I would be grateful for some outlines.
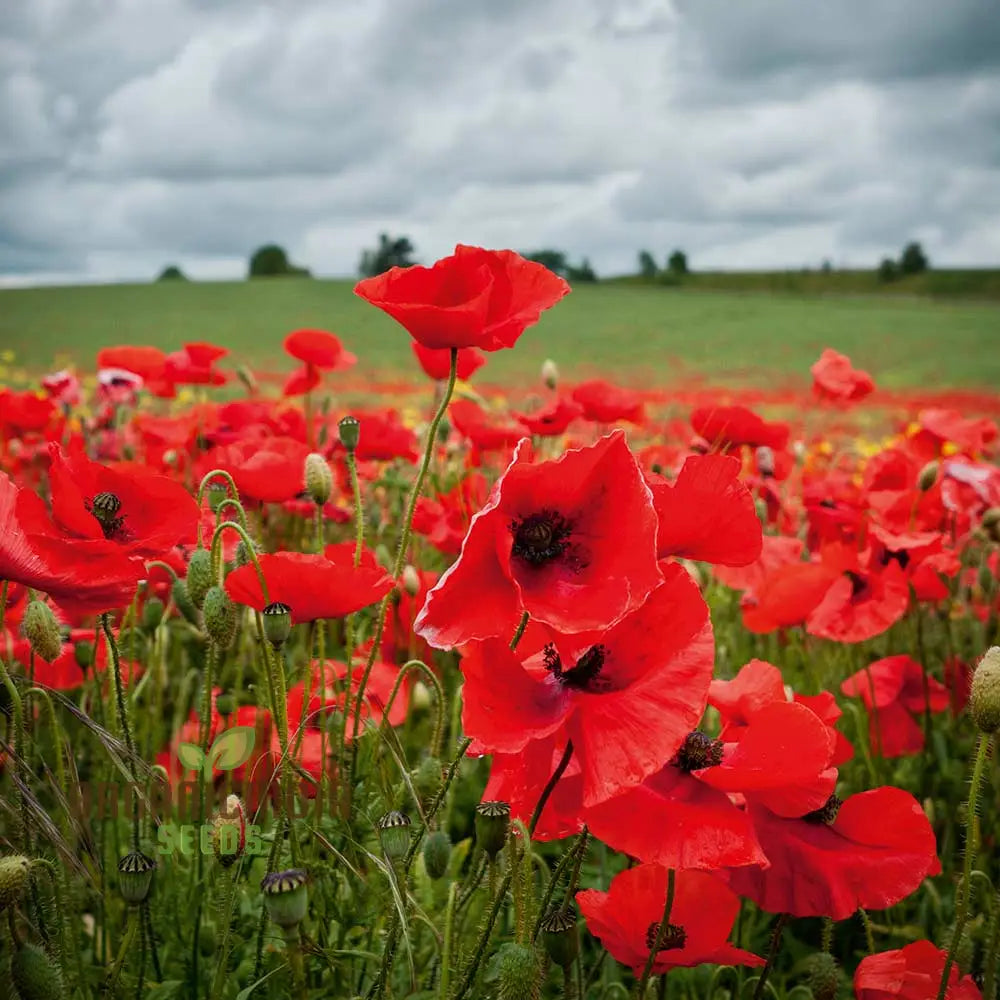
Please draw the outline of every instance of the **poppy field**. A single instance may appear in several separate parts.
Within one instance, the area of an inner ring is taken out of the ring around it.
[[[487,389],[486,375],[581,293],[519,254],[461,245],[431,267],[395,268],[354,287],[359,306],[391,325],[401,366],[362,393],[352,375],[372,343],[350,329],[280,328],[248,358],[206,336],[156,346],[104,340],[87,359],[0,390],[0,998],[283,998],[805,1000],[993,1000],[1000,960],[996,737],[1000,724],[1000,541],[999,394],[905,380],[826,345],[797,372],[807,389],[769,378],[722,387],[705,379],[570,377],[547,359],[534,377]],[[562,366],[589,361],[585,336]]]

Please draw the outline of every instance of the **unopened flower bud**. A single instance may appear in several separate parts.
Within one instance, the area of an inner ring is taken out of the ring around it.
[[[835,1000],[839,992],[840,974],[836,960],[827,952],[818,952],[808,957],[806,967],[807,985],[815,1000]]]
[[[235,563],[238,568],[252,563],[252,559],[251,552],[245,541],[241,538],[237,545],[235,556]],[[253,554],[259,554],[259,546],[253,542]]]
[[[539,1000],[541,995],[540,976],[540,965],[537,954],[531,946],[514,943],[507,943],[500,948],[497,957],[497,966],[498,1000]]]
[[[1000,647],[994,645],[983,656],[976,668],[972,679],[969,703],[970,712],[978,728],[985,733],[992,733],[1000,728]]]
[[[245,365],[239,365],[236,370],[237,376],[243,384],[249,394],[256,394],[258,388],[256,379],[251,370]]]
[[[441,878],[446,874],[451,856],[452,844],[446,832],[438,830],[431,833],[426,837],[423,847],[424,866],[430,878],[436,880]]]
[[[186,583],[189,597],[196,607],[201,608],[207,592],[214,582],[211,561],[211,556],[208,550],[201,548],[192,553],[187,570]]]
[[[981,525],[989,540],[996,542],[1000,540],[1000,507],[990,507],[983,513]]]
[[[206,497],[208,502],[209,508],[213,513],[217,513],[219,508],[222,503],[229,495],[227,488],[218,482],[213,482],[208,487],[206,491]]]
[[[763,477],[773,477],[775,473],[775,458],[773,449],[766,445],[762,445],[756,448],[756,461],[759,474]]]
[[[280,648],[289,637],[291,630],[291,609],[288,605],[281,602],[273,602],[263,608],[262,612],[265,636],[274,648]]]
[[[206,634],[219,650],[226,650],[231,643],[236,631],[237,618],[235,606],[223,588],[214,584],[206,593],[203,604],[203,616]]]
[[[575,959],[579,950],[579,937],[575,912],[571,909],[556,908],[548,913],[543,919],[540,926],[546,951],[553,962],[565,969],[569,967]]]
[[[215,706],[218,713],[222,716],[227,718],[237,710],[238,704],[236,697],[231,693],[224,693],[217,696]]]
[[[442,779],[442,768],[441,763],[436,757],[426,756],[412,773],[412,780],[414,788],[422,803],[429,804],[441,787]]]
[[[308,873],[300,868],[266,874],[260,885],[268,915],[273,922],[284,929],[296,927],[306,916],[308,909]]]
[[[510,805],[502,801],[483,801],[476,808],[475,824],[476,840],[492,862],[505,845],[510,825]]]
[[[555,390],[558,384],[559,374],[558,368],[555,361],[551,359],[546,359],[543,363],[541,369],[541,377],[544,384],[551,390]]]
[[[172,584],[172,597],[174,604],[188,622],[193,625],[199,625],[199,617],[197,608],[189,595],[187,585],[184,580],[179,578]]]
[[[411,564],[405,565],[401,576],[403,588],[410,596],[416,596],[420,590],[420,578],[417,569]]]
[[[130,905],[139,905],[147,898],[150,889],[154,871],[156,866],[155,861],[139,851],[132,851],[121,859],[118,866],[119,878],[119,889],[124,901]]]
[[[51,663],[58,658],[62,650],[62,639],[58,624],[52,611],[46,603],[33,599],[26,608],[23,620],[23,630],[33,652],[42,659]]]
[[[28,883],[30,861],[26,856],[18,854],[5,856],[0,859],[0,913],[19,902]]]
[[[323,456],[317,453],[310,453],[305,460],[305,468],[304,472],[306,489],[314,503],[321,507],[329,501],[333,488],[333,478],[331,470],[327,462]]]
[[[384,853],[391,861],[404,857],[409,849],[411,837],[411,819],[405,814],[395,810],[382,815],[377,824],[378,833]]]
[[[383,543],[379,543],[375,549],[375,553],[376,561],[387,570],[392,568],[394,559],[387,546]]]
[[[360,436],[360,424],[356,417],[348,416],[342,417],[338,424],[338,432],[340,441],[344,448],[353,453],[358,447]]]
[[[229,795],[226,800],[225,809],[214,817],[212,829],[212,846],[216,857],[224,867],[229,867],[243,855],[246,843],[246,816],[243,804],[237,795]]]
[[[81,640],[74,644],[74,657],[77,664],[82,670],[85,670],[94,664],[95,650],[94,644],[88,640]]]
[[[30,943],[23,943],[16,949],[10,964],[11,978],[18,997],[22,1000],[61,1000],[65,995],[64,983],[60,967],[42,948]]]
[[[934,485],[938,476],[939,466],[938,461],[930,461],[919,472],[917,483],[919,489],[924,492],[930,490]]]
[[[143,606],[142,613],[142,628],[149,632],[153,632],[158,628],[162,621],[164,613],[164,605],[162,600],[155,596],[150,596],[146,600]]]

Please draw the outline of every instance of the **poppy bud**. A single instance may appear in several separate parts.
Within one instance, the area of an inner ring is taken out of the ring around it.
[[[228,649],[236,632],[236,608],[224,589],[214,584],[205,595],[203,606],[203,615],[206,633],[218,649]]]
[[[77,664],[84,671],[93,664],[95,652],[93,643],[88,640],[81,640],[74,645],[74,657]]]
[[[126,628],[119,631],[117,642],[120,654],[123,659],[133,661],[142,661],[146,656],[147,642],[145,633],[136,628]]]
[[[982,527],[985,531],[989,539],[993,541],[1000,541],[1000,507],[991,507],[986,510],[982,517]]]
[[[305,460],[304,474],[306,489],[314,503],[320,507],[327,503],[332,493],[333,485],[333,476],[328,464],[323,456],[317,453],[310,453]]]
[[[154,872],[156,865],[154,860],[138,851],[132,851],[121,859],[118,866],[119,878],[119,889],[124,901],[130,905],[139,905],[146,899],[149,893]]]
[[[376,547],[375,554],[377,562],[387,570],[391,569],[393,565],[394,559],[387,546],[383,543],[379,543]]]
[[[164,613],[164,605],[162,600],[158,597],[152,596],[145,601],[142,612],[142,628],[149,632],[153,632],[158,628],[162,621]]]
[[[207,549],[197,549],[192,554],[189,562],[186,579],[186,583],[189,597],[196,607],[201,608],[207,592],[214,582],[211,563],[211,555]]]
[[[541,377],[544,384],[551,390],[555,390],[557,387],[559,375],[558,367],[553,359],[546,359],[543,363],[541,369]]]
[[[198,610],[194,603],[191,599],[185,581],[179,578],[172,584],[172,598],[176,607],[190,624],[197,626],[199,622]]]
[[[937,461],[930,461],[919,472],[917,483],[918,487],[921,491],[925,492],[931,489],[936,481],[939,469],[939,465]]]
[[[19,946],[11,961],[10,967],[12,980],[18,997],[22,1000],[58,1000],[65,996],[64,984],[60,968],[43,949],[30,943],[26,943]]]
[[[415,596],[419,593],[420,587],[420,578],[417,570],[412,564],[407,564],[404,568],[401,576],[403,588],[409,596]]]
[[[962,974],[967,975],[971,970],[974,958],[976,933],[964,933],[959,940],[954,956],[955,963]],[[952,921],[945,929],[941,936],[941,949],[947,953],[951,942],[954,938],[955,926],[955,921]]]
[[[766,501],[759,497],[754,500],[755,511],[759,520],[766,525],[768,521],[768,507]]]
[[[425,840],[423,847],[423,853],[424,865],[429,877],[435,880],[442,878],[447,871],[450,860],[452,847],[450,839],[446,832],[438,830],[429,834]]]
[[[308,910],[307,872],[301,868],[266,874],[260,885],[268,915],[273,922],[284,929],[296,927],[305,917]]]
[[[360,424],[356,417],[350,416],[345,416],[338,422],[338,429],[339,439],[344,448],[349,452],[354,453],[358,447],[360,436]]]
[[[540,967],[537,954],[530,946],[513,943],[507,943],[501,947],[497,957],[498,1000],[541,1000]]]
[[[440,761],[431,755],[423,759],[413,773],[412,778],[414,788],[422,803],[428,803],[437,793],[440,788],[442,779],[442,769]]]
[[[378,832],[384,853],[391,860],[402,858],[410,848],[410,833],[411,821],[408,816],[401,812],[393,810],[383,815],[377,823]]]
[[[62,639],[57,621],[48,605],[38,600],[32,600],[26,608],[23,620],[23,630],[33,652],[44,660],[51,662],[58,658],[62,649]]]
[[[8,855],[0,858],[0,913],[19,902],[27,885],[30,865],[29,859],[23,855]]]
[[[214,817],[212,831],[212,846],[216,857],[224,867],[229,867],[243,855],[246,843],[246,816],[243,804],[237,795],[229,795],[226,800],[225,809]]]
[[[273,602],[264,607],[263,612],[264,634],[273,647],[280,648],[289,637],[291,630],[291,610],[289,606],[280,602]]]
[[[569,909],[556,908],[548,913],[540,924],[545,948],[551,960],[564,969],[568,968],[576,958],[579,950],[579,936],[575,914]]]
[[[248,393],[252,395],[256,394],[258,388],[256,379],[251,370],[245,365],[241,365],[236,368],[236,374],[246,389]]]
[[[978,728],[985,733],[994,733],[1000,726],[1000,647],[994,645],[984,655],[977,666],[973,675],[969,701],[970,712]]]
[[[216,482],[212,482],[208,487],[206,491],[206,496],[209,508],[213,513],[217,513],[222,503],[229,495],[226,487]]]
[[[815,1000],[835,1000],[839,991],[840,975],[837,963],[833,956],[825,952],[818,952],[809,957],[806,964],[807,985]]]
[[[775,473],[775,464],[774,451],[768,446],[762,445],[757,447],[756,452],[756,461],[759,474],[763,477],[773,477]]]
[[[222,693],[216,698],[215,707],[220,715],[227,718],[235,712],[238,706],[236,697],[230,693]]]
[[[476,839],[492,862],[505,844],[510,824],[510,804],[500,801],[486,801],[480,803],[476,808],[475,825]]]

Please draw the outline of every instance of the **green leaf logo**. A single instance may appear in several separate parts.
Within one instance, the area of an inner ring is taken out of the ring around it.
[[[201,770],[204,762],[204,757],[200,748],[195,744],[181,742],[177,749],[177,754],[178,758],[184,767],[190,770]]]
[[[191,743],[179,743],[177,750],[177,756],[183,766],[189,770],[202,771],[206,782],[211,780],[214,769],[234,770],[247,761],[252,753],[256,736],[254,728],[249,726],[236,726],[221,732],[209,749],[207,755],[203,755],[198,745]]]

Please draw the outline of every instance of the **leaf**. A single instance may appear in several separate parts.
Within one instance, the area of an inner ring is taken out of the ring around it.
[[[272,970],[254,983],[239,992],[235,1000],[247,1000],[256,988],[272,976],[279,972],[288,968],[286,963]],[[239,728],[249,728],[247,727],[236,727]]]
[[[202,768],[204,758],[201,750],[196,744],[183,742],[178,745],[177,752],[178,759],[186,769],[197,771]]]
[[[235,726],[221,733],[210,748],[206,765],[206,770],[210,771],[216,767],[225,770],[233,770],[247,761],[252,753],[256,735],[254,727],[248,726]]]

